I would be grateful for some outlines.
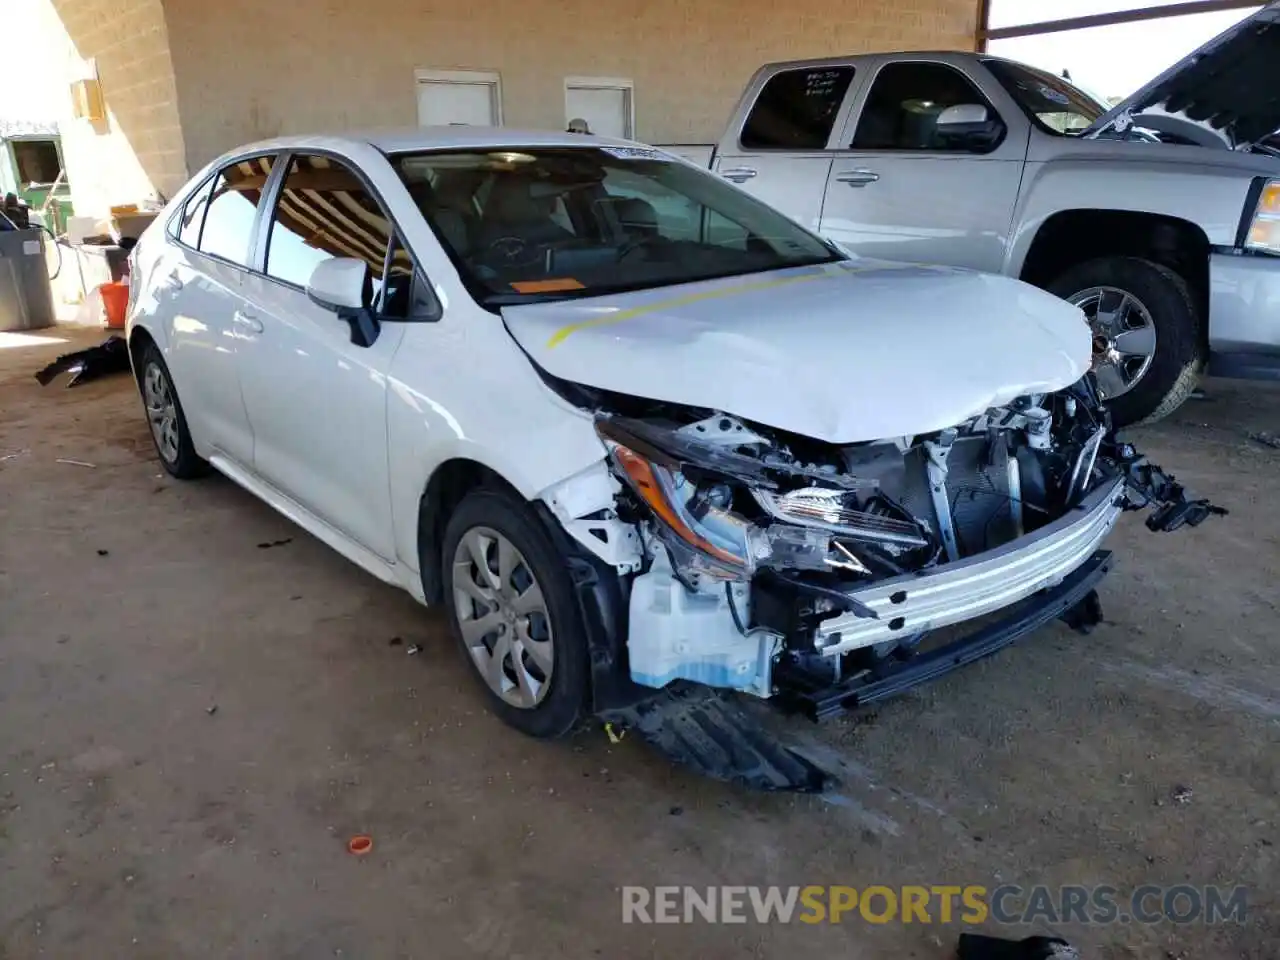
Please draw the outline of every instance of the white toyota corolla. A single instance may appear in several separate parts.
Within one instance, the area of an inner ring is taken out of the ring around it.
[[[1090,331],[1078,309],[1017,281],[955,270],[868,262],[848,254],[711,174],[649,146],[578,135],[451,128],[368,137],[274,139],[229,153],[197,175],[142,238],[133,255],[128,344],[158,453],[170,474],[190,478],[213,466],[373,574],[447,609],[459,642],[496,712],[533,736],[560,736],[589,714],[637,725],[679,757],[714,771],[762,763],[766,786],[789,778],[750,735],[727,742],[725,714],[708,719],[706,690],[739,691],[820,717],[876,700],[996,650],[1058,616],[1086,629],[1097,617],[1095,585],[1110,561],[1100,546],[1123,508],[1153,506],[1152,529],[1172,529],[1217,512],[1112,437],[1092,383]],[[984,626],[939,646],[929,632],[979,618]]]

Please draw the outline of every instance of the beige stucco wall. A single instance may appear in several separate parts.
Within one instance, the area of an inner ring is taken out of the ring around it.
[[[892,49],[973,48],[977,0],[628,0],[256,0],[164,0],[188,162],[192,171],[222,151],[252,139],[281,134],[416,123],[415,68],[496,70],[501,74],[506,125],[560,128],[565,124],[563,77],[576,75],[626,76],[634,81],[637,137],[654,142],[708,142],[717,138],[726,115],[753,69],[770,60]]]
[[[41,51],[42,71],[32,82],[41,92],[42,100],[53,105],[61,128],[64,158],[78,213],[103,217],[112,204],[136,202],[156,193],[169,195],[187,179],[186,160],[168,37],[160,0],[3,0],[8,25],[21,24],[24,42]],[[107,119],[97,123],[72,118],[71,81],[92,75],[96,68],[107,110]]]

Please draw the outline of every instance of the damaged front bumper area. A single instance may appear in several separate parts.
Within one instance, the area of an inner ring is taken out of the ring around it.
[[[825,656],[834,656],[986,616],[1064,580],[1099,548],[1125,508],[1124,481],[1115,479],[1090,492],[1076,508],[1046,526],[1006,544],[970,558],[939,566],[930,572],[896,577],[850,592],[849,596],[877,615],[873,618],[845,612],[824,621],[814,630],[815,650]]]
[[[1190,497],[1174,479],[1110,436],[1110,425],[1088,378],[1057,394],[1028,397],[931,435],[836,447],[742,422],[716,411],[659,410],[646,417],[604,415],[596,422],[621,489],[616,517],[639,532],[643,568],[629,579],[627,655],[631,680],[643,687],[675,689],[682,681],[769,698],[819,719],[901,691],[993,652],[1060,616],[1085,629],[1098,619],[1095,586],[1112,562],[1102,545],[1124,510],[1151,509],[1146,526],[1158,532],[1196,525],[1222,509]],[[930,633],[981,619],[982,627],[939,648]]]

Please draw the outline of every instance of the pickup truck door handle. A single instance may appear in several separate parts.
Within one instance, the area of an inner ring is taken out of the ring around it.
[[[719,171],[722,177],[736,183],[742,183],[758,175],[756,169],[745,167],[735,167]]]
[[[878,181],[880,178],[878,174],[868,169],[861,168],[837,173],[835,179],[852,187],[862,187]]]
[[[232,317],[233,323],[246,328],[254,333],[261,333],[265,330],[262,322],[253,314],[240,310],[236,310]]]

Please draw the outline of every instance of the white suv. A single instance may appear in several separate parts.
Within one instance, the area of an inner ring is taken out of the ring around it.
[[[589,714],[662,728],[663,706],[691,686],[749,693],[821,716],[886,695],[992,651],[1066,611],[1086,626],[1093,586],[1110,562],[1100,545],[1130,497],[1161,507],[1148,523],[1162,529],[1198,522],[1213,511],[1112,439],[1089,374],[1090,331],[1078,309],[1018,281],[951,270],[856,260],[715,176],[647,146],[581,136],[449,128],[368,139],[300,138],[253,144],[216,161],[179,194],[135,249],[128,342],[158,452],[170,474],[194,478],[210,464],[375,575],[448,610],[460,644],[496,712],[533,736],[560,736]],[[935,651],[922,639],[930,630],[1010,608],[1001,623]]]

